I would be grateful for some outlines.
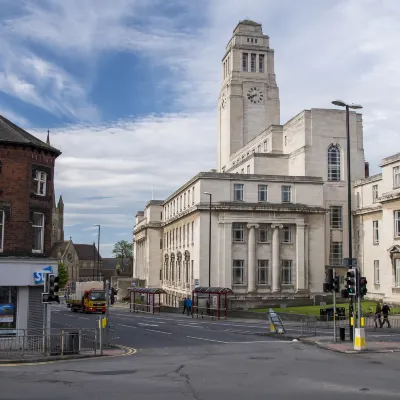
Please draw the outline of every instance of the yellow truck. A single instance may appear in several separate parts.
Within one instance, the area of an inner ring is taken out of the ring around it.
[[[71,308],[71,311],[75,312],[79,311],[85,313],[90,313],[101,312],[103,315],[106,311],[106,293],[103,282],[95,281],[91,281],[89,282],[75,282],[70,284],[68,292],[66,294],[66,303],[68,308]]]

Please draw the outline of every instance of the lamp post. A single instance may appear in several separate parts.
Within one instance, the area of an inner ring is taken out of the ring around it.
[[[98,224],[93,225],[98,227],[98,248],[97,265],[97,277],[99,280],[100,272],[100,234],[101,226]]]
[[[337,106],[345,107],[346,111],[346,127],[347,161],[347,178],[348,200],[348,248],[349,268],[352,268],[352,260],[353,256],[352,247],[352,197],[351,172],[351,164],[350,141],[350,132],[349,109],[362,109],[363,107],[357,104],[348,104],[340,100],[335,100],[331,103]],[[361,326],[360,321],[361,315],[361,309],[360,296],[358,296],[358,328],[362,327]],[[336,310],[333,311],[336,312]]]
[[[212,209],[212,193],[206,192],[203,193],[209,196],[209,287],[211,287],[211,227]]]
[[[95,265],[96,253],[96,249],[95,242],[93,242],[93,261],[92,278],[94,282],[95,272]]]

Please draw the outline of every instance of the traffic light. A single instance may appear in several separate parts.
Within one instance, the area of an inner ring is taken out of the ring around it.
[[[333,279],[332,284],[332,290],[336,292],[339,292],[340,285],[339,276],[335,276]]]
[[[45,273],[45,278],[44,293],[42,293],[42,302],[45,303],[55,302],[60,303],[59,296],[55,294],[59,291],[59,278],[52,274],[47,273],[46,275]]]
[[[326,282],[324,282],[323,285],[323,292],[331,292],[332,290],[332,285],[330,283]]]
[[[346,283],[346,287],[349,296],[356,296],[357,292],[357,269],[355,268],[350,268],[347,273]]]
[[[367,289],[366,284],[367,286],[367,281],[366,277],[360,277],[359,282],[360,292],[360,296],[365,296],[367,293]]]

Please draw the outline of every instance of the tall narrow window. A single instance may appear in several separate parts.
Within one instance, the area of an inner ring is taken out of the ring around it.
[[[395,285],[396,287],[400,287],[400,259],[395,259]]]
[[[188,222],[187,227],[187,244],[189,245],[190,236],[189,235],[190,225]]]
[[[191,194],[190,188],[188,191],[188,207],[190,207],[190,203],[191,199],[190,200]]]
[[[184,193],[184,210],[186,207],[186,193]]]
[[[373,244],[379,244],[379,228],[378,221],[373,221]]]
[[[43,253],[44,249],[44,214],[34,212],[33,215],[32,227],[33,229],[33,246],[32,251],[35,253]]]
[[[45,196],[46,194],[46,187],[47,175],[45,172],[37,171],[36,170],[35,180],[37,183],[36,194],[41,196]]]
[[[258,239],[259,243],[267,243],[268,241],[268,228],[266,224],[261,224],[259,225],[258,234],[259,232]]]
[[[233,242],[244,242],[244,227],[243,223],[233,223]]]
[[[244,185],[242,184],[234,184],[234,201],[243,201],[243,197]]]
[[[264,55],[260,54],[259,57],[259,72],[262,73],[264,72]]]
[[[343,243],[341,242],[331,242],[330,245],[330,265],[333,266],[342,266],[343,262]]]
[[[244,260],[233,260],[233,284],[244,284]]]
[[[395,211],[394,214],[394,220],[395,224],[394,229],[394,235],[395,237],[399,237],[400,235],[400,211]]]
[[[282,284],[292,284],[292,260],[282,260]]]
[[[192,244],[194,241],[194,222],[192,222]]]
[[[244,72],[248,72],[248,53],[243,53],[242,58],[242,71]]]
[[[290,226],[284,226],[283,229],[283,243],[292,243],[292,227]]]
[[[396,188],[400,187],[400,166],[397,166],[393,168],[393,187]]]
[[[283,186],[281,187],[282,201],[284,203],[289,203],[292,201],[291,198],[291,186]]]
[[[252,52],[251,57],[251,72],[256,72],[256,54],[253,54]]]
[[[340,170],[341,169],[340,162],[340,149],[335,145],[331,145],[328,150],[328,181],[340,181],[340,175],[341,177]]]
[[[264,285],[268,284],[268,273],[269,261],[267,260],[258,260],[258,284],[260,285]]]
[[[360,208],[361,204],[360,194],[361,193],[357,192],[356,197],[356,204],[357,208]]]
[[[183,245],[182,244],[182,227],[179,227],[179,246]]]
[[[264,202],[268,201],[268,186],[266,185],[258,185],[258,201],[260,202]]]
[[[375,284],[379,284],[380,283],[379,264],[379,260],[374,260],[374,282]]]
[[[379,196],[378,189],[378,185],[373,185],[372,187],[372,191],[373,203],[376,203]]]
[[[192,203],[194,206],[195,202],[195,187],[193,187],[192,190]]]
[[[4,247],[4,234],[5,216],[5,212],[2,210],[0,210],[0,252],[2,252]]]
[[[342,229],[342,207],[340,206],[330,206],[330,225],[331,229]]]
[[[186,229],[184,224],[183,229],[183,246],[185,246],[186,240],[185,241],[186,237]]]

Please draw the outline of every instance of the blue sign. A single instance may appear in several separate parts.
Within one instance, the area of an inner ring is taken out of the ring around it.
[[[47,273],[53,273],[53,268],[50,266],[43,268],[42,271],[34,272],[33,275],[34,279],[34,283],[37,285],[43,285],[44,283],[44,274]]]

